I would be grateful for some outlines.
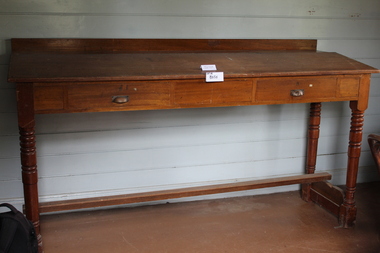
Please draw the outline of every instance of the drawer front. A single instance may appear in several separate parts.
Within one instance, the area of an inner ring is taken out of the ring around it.
[[[333,76],[331,77],[309,77],[301,78],[303,77],[295,78],[265,78],[257,80],[256,97],[256,101],[259,102],[269,102],[268,103],[283,102],[287,103],[292,102],[328,101],[341,100],[344,98],[350,97],[354,98],[358,96],[360,80],[359,78]]]
[[[192,105],[216,105],[229,104],[250,103],[252,100],[252,80],[244,79],[240,80],[226,80],[223,82],[207,83],[203,80],[199,80],[179,81],[175,84],[173,94],[173,101],[175,105],[191,106]]]
[[[129,83],[113,83],[99,84],[77,85],[71,85],[67,87],[67,108],[70,110],[83,110],[87,111],[108,110],[122,110],[135,109],[153,106],[168,106],[170,103],[170,84],[165,82],[133,82]]]

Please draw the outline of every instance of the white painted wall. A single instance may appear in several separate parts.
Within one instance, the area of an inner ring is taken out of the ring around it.
[[[308,115],[308,104],[197,109],[52,115],[38,115],[37,120],[37,142],[41,201],[46,201],[155,190],[296,174],[303,173],[305,161],[306,127]],[[156,0],[64,0],[0,0],[0,202],[10,202],[20,208],[23,201],[20,167],[15,95],[15,86],[6,81],[10,50],[10,39],[16,37],[45,38],[243,38],[318,39],[318,49],[324,51],[336,51],[380,69],[380,0],[266,0],[260,1],[242,0],[228,1],[224,0],[188,1]],[[321,134],[318,162],[318,170],[332,172],[334,184],[344,184],[350,112],[347,103],[323,103]],[[364,135],[380,131],[380,75],[373,75],[370,106],[366,113]],[[365,139],[360,163],[359,182],[379,180]],[[283,187],[211,196],[221,197],[295,190],[298,186]]]

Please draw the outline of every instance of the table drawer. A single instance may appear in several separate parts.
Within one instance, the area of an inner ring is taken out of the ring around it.
[[[174,97],[173,102],[177,105],[211,105],[230,104],[237,105],[241,103],[250,103],[252,100],[252,80],[246,79],[241,79],[239,80],[226,80],[223,82],[211,82],[207,83],[203,80],[197,80],[179,81],[175,84],[173,93]]]
[[[356,77],[344,77],[333,76],[331,77],[309,77],[301,78],[303,77],[295,78],[265,78],[257,80],[256,97],[256,102],[266,102],[270,103],[279,102],[295,102],[330,101],[341,100],[341,98],[354,98],[358,96],[359,85],[360,83],[360,78]]]
[[[147,107],[148,109],[153,106],[155,107],[166,106],[170,105],[170,84],[166,82],[151,81],[151,82],[112,83],[80,85],[71,85],[67,87],[67,107],[68,109],[92,111],[103,110],[126,110],[129,108],[134,109]]]

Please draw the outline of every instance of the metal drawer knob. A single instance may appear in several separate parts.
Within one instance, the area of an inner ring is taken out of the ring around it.
[[[127,103],[129,100],[129,96],[113,96],[112,98],[112,102],[114,103],[121,104]]]
[[[304,90],[302,89],[298,89],[294,90],[291,90],[291,96],[295,97],[299,97],[304,95]]]

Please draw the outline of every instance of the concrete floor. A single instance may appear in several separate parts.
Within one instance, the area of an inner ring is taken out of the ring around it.
[[[301,200],[298,192],[290,192],[256,196],[148,206],[48,215],[42,216],[41,223],[45,253],[104,252],[118,253],[123,252],[133,253],[138,252],[170,253],[187,252],[219,252],[256,252],[277,252],[330,253],[334,252],[351,253],[380,253],[380,182],[359,184],[356,196],[358,211],[356,227],[348,229],[335,228],[338,224],[336,218],[321,208],[311,203],[307,203]]]

